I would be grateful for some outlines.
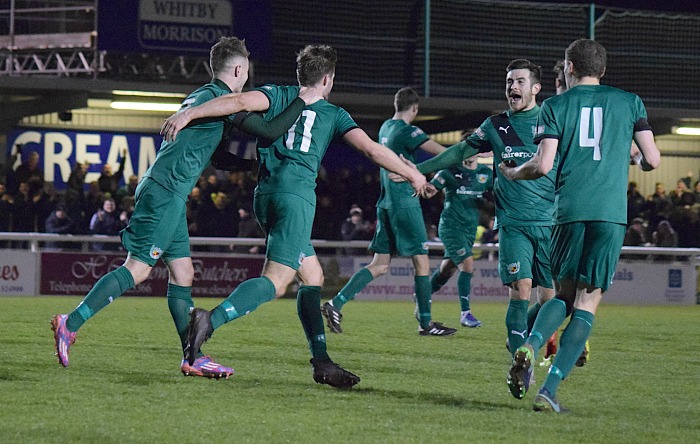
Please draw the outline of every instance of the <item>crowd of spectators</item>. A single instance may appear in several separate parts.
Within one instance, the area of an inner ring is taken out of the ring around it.
[[[8,166],[0,177],[0,232],[42,232],[64,234],[92,234],[115,235],[127,225],[134,206],[134,196],[138,180],[136,176],[129,177],[121,187],[124,160],[115,174],[110,166],[105,166],[98,180],[86,185],[85,180],[89,164],[75,164],[64,191],[57,192],[52,183],[46,183],[36,153],[28,153],[18,167],[10,168],[22,152],[17,152],[9,161]],[[672,192],[667,193],[663,184],[657,183],[654,194],[644,197],[633,181],[628,184],[628,229],[624,244],[635,246],[700,247],[700,184],[696,181],[691,185],[689,178],[682,178]],[[376,204],[380,190],[378,170],[359,164],[352,167],[343,167],[331,174],[321,167],[317,183],[317,212],[312,234],[312,239],[341,240],[371,240],[375,228]],[[190,235],[200,237],[263,237],[263,233],[252,215],[252,202],[256,178],[252,172],[224,172],[211,169],[202,176],[192,191],[187,206],[187,217]],[[432,199],[421,201],[428,233],[437,225],[442,207],[442,198],[440,194]],[[493,206],[487,203],[481,213],[482,243],[497,241],[497,233],[492,230]],[[197,249],[209,251],[232,251],[244,253],[263,253],[263,247],[240,246],[204,246]],[[90,247],[96,250],[119,249],[121,244],[94,242]],[[27,248],[26,242],[0,242],[0,247]],[[66,243],[48,243],[46,247],[65,248]],[[365,249],[345,252],[362,254]]]

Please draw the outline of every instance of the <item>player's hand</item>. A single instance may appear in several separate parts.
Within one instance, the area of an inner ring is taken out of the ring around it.
[[[514,170],[517,165],[514,160],[507,160],[501,162],[498,166],[499,170],[504,177],[510,180],[514,180]]]
[[[304,101],[307,106],[312,104],[320,100],[324,98],[316,88],[305,87],[301,87],[299,93],[299,97]]]
[[[165,140],[169,142],[174,141],[179,131],[184,128],[190,123],[190,119],[188,116],[187,110],[182,110],[184,111],[180,111],[166,119],[161,128],[160,134],[164,137]]]
[[[437,188],[432,184],[428,182],[421,192],[420,195],[422,198],[429,199],[435,196],[438,192]]]

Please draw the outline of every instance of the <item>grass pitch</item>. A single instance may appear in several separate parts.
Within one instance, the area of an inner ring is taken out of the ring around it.
[[[601,306],[591,338],[591,359],[584,368],[576,368],[559,389],[559,398],[572,412],[566,415],[539,414],[530,410],[536,387],[521,402],[511,397],[505,383],[510,357],[504,346],[506,305],[474,302],[472,309],[485,326],[477,329],[461,329],[452,338],[418,337],[412,302],[350,302],[344,309],[343,335],[328,334],[329,351],[334,360],[363,378],[353,390],[341,391],[313,383],[308,351],[293,300],[280,300],[263,305],[254,313],[220,328],[203,348],[217,360],[237,369],[231,380],[214,380],[181,376],[179,344],[164,298],[121,298],[84,325],[71,352],[71,366],[64,370],[53,355],[53,338],[48,321],[53,313],[69,313],[81,299],[74,297],[0,298],[0,435],[6,443],[71,442],[104,443],[144,442],[153,443],[217,442],[256,443],[381,443],[482,442],[681,443],[700,442],[700,406],[699,307],[655,307]],[[456,327],[460,308],[457,303],[433,303],[434,319]],[[210,309],[218,301],[200,298],[196,304]],[[545,368],[536,367],[538,385],[545,379]]]

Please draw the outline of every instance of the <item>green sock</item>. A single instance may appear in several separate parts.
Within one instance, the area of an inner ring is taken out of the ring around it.
[[[259,306],[264,303],[274,299],[276,291],[273,282],[268,278],[263,276],[258,278],[253,278],[243,282],[220,304],[212,310],[211,319],[212,326],[214,330],[226,323],[243,316],[253,311]]]
[[[70,313],[66,322],[66,326],[69,331],[75,332],[90,318],[107,305],[127,291],[135,286],[134,281],[130,271],[126,268],[121,266],[100,278],[74,311]]]
[[[415,276],[414,281],[416,300],[421,328],[426,328],[429,326],[431,319],[431,291],[429,276]]]
[[[530,306],[527,313],[527,320],[528,332],[532,331],[532,328],[534,324],[536,318],[539,311],[542,306],[539,302],[536,302]]]
[[[564,301],[555,297],[547,302],[541,307],[527,341],[532,347],[534,351],[535,357],[537,357],[539,350],[546,342],[551,335],[556,331],[566,318],[566,305]]]
[[[297,312],[306,336],[312,357],[316,360],[330,360],[326,346],[326,338],[324,328],[324,323],[320,307],[321,294],[320,293],[321,287],[317,286],[300,286],[297,295]]]
[[[440,272],[439,266],[435,271],[430,277],[431,293],[434,293],[438,291],[449,281],[450,277],[448,276],[443,276]]]
[[[184,350],[187,339],[188,328],[190,317],[190,311],[194,306],[191,294],[191,287],[186,287],[168,283],[167,292],[167,300],[170,313],[175,325],[176,330],[180,338],[181,344]]]
[[[570,322],[564,330],[561,336],[559,349],[550,368],[550,371],[543,387],[547,389],[554,396],[560,382],[568,376],[584,349],[586,341],[589,337],[594,319],[594,314],[590,312],[578,309],[573,312]]]
[[[527,309],[529,302],[526,300],[518,300],[510,299],[505,319],[505,323],[507,330],[507,335],[511,354],[514,354],[517,349],[524,344],[527,338],[528,329],[527,328]]]
[[[470,301],[471,281],[473,274],[468,272],[459,272],[457,285],[460,303],[461,311],[470,311]]]
[[[348,282],[332,300],[332,304],[339,312],[345,303],[353,299],[359,291],[360,291],[374,279],[371,273],[367,268],[363,268],[353,275]]]

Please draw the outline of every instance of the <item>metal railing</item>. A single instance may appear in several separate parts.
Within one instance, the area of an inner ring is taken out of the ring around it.
[[[80,251],[90,251],[90,245],[96,243],[121,244],[120,236],[88,235],[73,235],[42,233],[26,233],[0,232],[0,242],[5,241],[17,243],[22,242],[28,243],[26,247],[18,248],[24,250],[28,249],[35,253],[47,248],[41,244],[48,242],[77,244]],[[626,255],[639,256],[639,259],[646,259],[651,257],[668,256],[691,262],[700,267],[700,248],[633,247],[623,246],[621,254]],[[201,237],[190,237],[190,246],[265,246],[265,240],[260,238]],[[362,240],[354,241],[326,240],[313,239],[311,244],[321,252],[337,249],[366,249],[371,242]],[[498,252],[499,244],[487,244],[475,243],[473,249],[485,252]],[[442,242],[427,242],[430,250],[441,251],[445,249]],[[218,255],[229,254],[217,252]]]

